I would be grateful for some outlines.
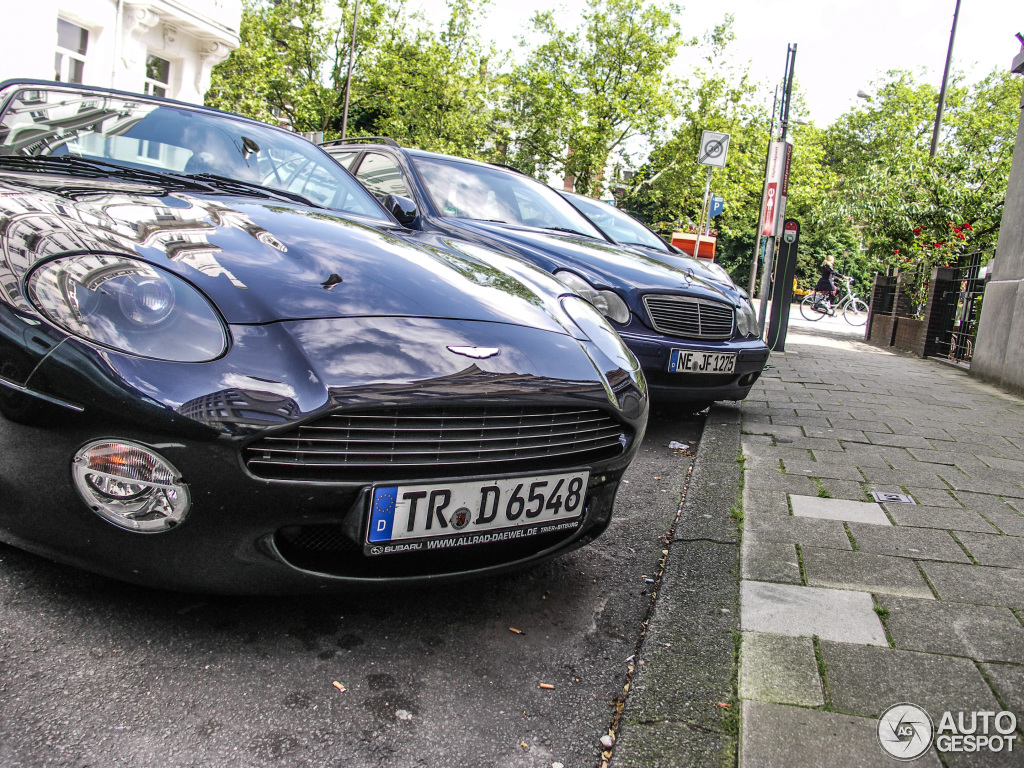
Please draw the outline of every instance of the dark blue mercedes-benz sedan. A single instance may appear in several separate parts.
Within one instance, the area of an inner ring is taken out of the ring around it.
[[[608,320],[642,364],[654,402],[675,403],[689,410],[699,409],[715,400],[743,400],[764,368],[770,351],[759,338],[756,315],[745,293],[728,283],[613,243],[555,190],[512,169],[460,158],[399,147],[392,139],[331,142],[324,148],[359,179],[405,225],[416,230],[430,231],[512,255],[548,271],[593,304]]]

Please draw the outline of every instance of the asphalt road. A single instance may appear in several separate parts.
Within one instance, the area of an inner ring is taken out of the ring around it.
[[[601,754],[600,737],[607,733],[653,600],[645,577],[655,574],[676,517],[692,458],[667,444],[699,440],[702,418],[655,412],[645,441],[620,490],[612,528],[594,545],[544,565],[509,576],[432,589],[323,598],[224,598],[161,592],[106,580],[0,545],[0,767],[68,766],[75,768],[367,767],[550,768],[556,761],[568,768],[598,766]]]

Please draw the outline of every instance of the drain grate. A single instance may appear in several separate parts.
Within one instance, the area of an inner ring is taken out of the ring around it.
[[[916,501],[910,496],[906,494],[873,491],[872,495],[876,502],[881,503],[903,503],[916,505]]]

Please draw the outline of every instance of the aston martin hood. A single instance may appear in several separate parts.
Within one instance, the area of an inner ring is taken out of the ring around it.
[[[398,230],[393,233],[326,210],[248,197],[192,194],[133,184],[52,176],[46,190],[47,210],[28,210],[0,179],[0,222],[6,221],[0,241],[5,253],[20,251],[26,257],[0,265],[0,285],[15,287],[38,260],[64,253],[100,252],[131,255],[173,272],[195,284],[214,302],[229,324],[256,324],[284,320],[382,316],[444,318],[517,324],[564,331],[548,311],[558,285],[517,275],[483,259],[445,247],[444,241],[426,239],[423,246]],[[33,234],[48,231],[44,239]]]

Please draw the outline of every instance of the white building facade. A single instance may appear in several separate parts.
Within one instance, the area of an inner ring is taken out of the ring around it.
[[[211,69],[238,47],[242,0],[156,0],[152,2],[128,2],[124,0],[4,0],[4,22],[0,27],[0,80],[26,78],[75,82],[161,96],[200,104],[209,86]]]

